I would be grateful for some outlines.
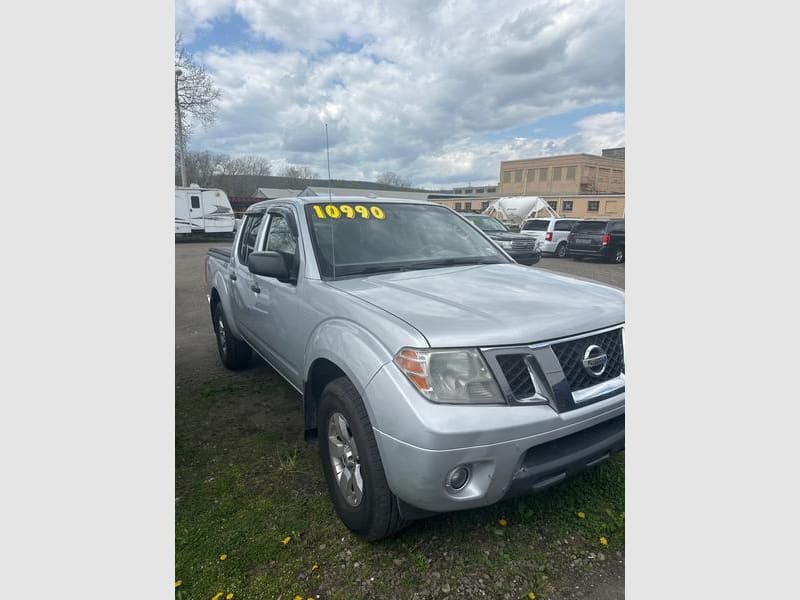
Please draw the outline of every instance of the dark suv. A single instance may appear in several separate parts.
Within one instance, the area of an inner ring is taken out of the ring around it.
[[[600,219],[578,222],[572,229],[567,239],[567,255],[578,260],[587,257],[601,258],[616,263],[623,263],[625,259],[625,219]]]
[[[492,216],[472,213],[462,214],[460,215],[489,237],[502,248],[518,263],[528,265],[537,264],[541,258],[541,252],[537,240],[531,237],[510,231],[505,225]]]

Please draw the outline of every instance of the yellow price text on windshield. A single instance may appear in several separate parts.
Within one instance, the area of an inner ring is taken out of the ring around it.
[[[323,205],[313,205],[312,209],[315,215],[318,219],[327,219],[325,218],[338,219],[342,218],[353,219],[357,218],[368,219],[385,220],[386,217],[384,212],[380,207],[375,205],[368,207],[361,205],[352,206],[348,204],[342,204],[338,205],[332,204],[327,204]]]

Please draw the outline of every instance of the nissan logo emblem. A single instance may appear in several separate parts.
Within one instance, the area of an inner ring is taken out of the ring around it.
[[[602,375],[606,368],[608,360],[606,353],[602,348],[596,345],[591,345],[586,348],[582,362],[584,369],[590,374],[596,377]]]

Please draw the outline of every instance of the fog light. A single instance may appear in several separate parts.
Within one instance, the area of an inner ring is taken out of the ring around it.
[[[466,486],[470,478],[470,471],[467,467],[459,466],[452,470],[447,477],[447,486],[453,490],[457,491]]]

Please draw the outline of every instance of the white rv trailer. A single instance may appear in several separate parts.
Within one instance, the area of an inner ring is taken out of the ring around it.
[[[202,188],[194,184],[189,187],[175,187],[175,234],[208,233],[230,233],[234,231],[234,214],[227,196],[223,190],[212,188]]]

